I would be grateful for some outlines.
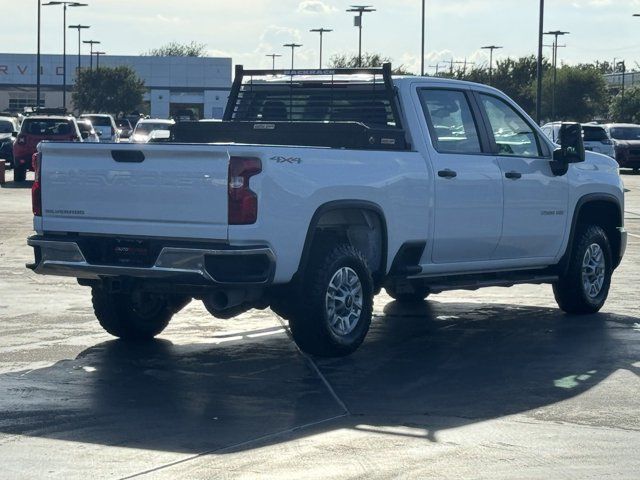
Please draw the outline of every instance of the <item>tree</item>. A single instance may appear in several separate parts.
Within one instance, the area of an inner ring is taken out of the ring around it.
[[[142,54],[145,56],[157,56],[166,57],[170,56],[181,57],[206,57],[206,44],[193,41],[192,42],[183,44],[176,42],[171,42],[161,47],[154,49],[152,49],[145,53]]]
[[[83,70],[79,72],[73,94],[73,102],[78,110],[86,112],[100,112],[116,114],[123,112],[129,112],[140,107],[146,89],[143,81],[138,78],[134,70],[127,66],[103,67],[93,70]]]
[[[543,117],[554,121],[563,120],[585,122],[606,116],[608,99],[605,81],[598,67],[592,66],[571,66],[565,65],[557,70],[555,115],[552,119],[553,77],[553,72],[548,70],[543,80],[543,97],[542,107]]]
[[[624,97],[624,110],[623,107],[623,97],[620,91],[612,99],[609,110],[609,118],[615,121],[625,122],[640,123],[640,87],[625,88]]]
[[[332,56],[329,62],[329,68],[359,68],[358,55],[340,54]],[[363,53],[362,58],[362,68],[380,67],[385,63],[391,63],[391,59],[389,57],[385,57],[377,53]],[[398,75],[414,75],[402,64],[392,69],[393,74]]]

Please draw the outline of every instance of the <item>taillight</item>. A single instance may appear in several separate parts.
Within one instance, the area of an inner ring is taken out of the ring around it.
[[[20,145],[24,145],[27,143],[26,138],[25,136],[21,135],[20,134],[17,138],[17,139],[16,143]]]
[[[249,188],[250,178],[258,174],[262,171],[262,167],[261,160],[257,158],[231,157],[229,166],[228,183],[228,223],[231,225],[244,225],[256,223],[257,218],[258,202],[257,195]]]
[[[42,206],[41,183],[41,160],[42,156],[40,152],[33,154],[32,160],[32,164],[35,174],[35,178],[34,182],[32,186],[32,211],[35,216],[42,216]]]

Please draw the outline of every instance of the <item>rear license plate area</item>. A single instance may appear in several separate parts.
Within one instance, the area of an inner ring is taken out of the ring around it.
[[[148,241],[144,240],[120,239],[115,239],[109,249],[111,258],[115,264],[119,265],[141,267],[148,267],[152,266],[153,262],[150,246]]]

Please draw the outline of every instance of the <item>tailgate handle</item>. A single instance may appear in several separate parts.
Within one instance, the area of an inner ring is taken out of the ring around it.
[[[112,158],[117,162],[126,163],[140,163],[144,161],[145,157],[143,152],[138,150],[112,150],[111,153]]]

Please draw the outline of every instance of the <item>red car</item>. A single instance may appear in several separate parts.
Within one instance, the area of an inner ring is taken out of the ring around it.
[[[82,141],[82,137],[77,125],[75,118],[64,116],[31,116],[24,119],[19,133],[13,146],[14,166],[14,181],[21,182],[25,180],[27,170],[33,170],[32,163],[32,156],[36,152],[37,146],[42,140],[57,141]]]

